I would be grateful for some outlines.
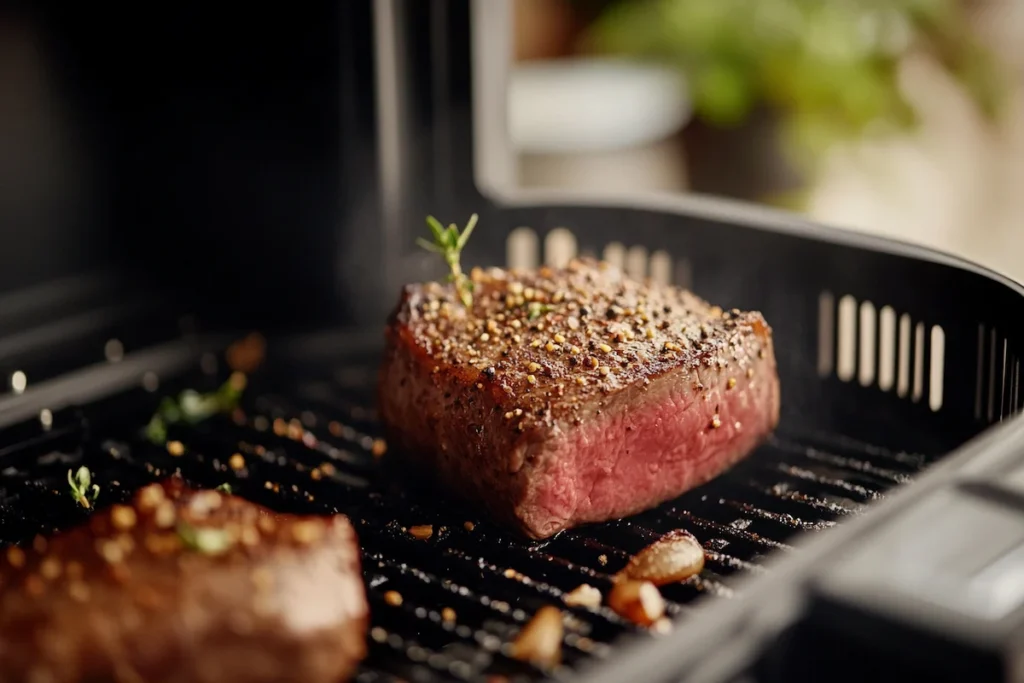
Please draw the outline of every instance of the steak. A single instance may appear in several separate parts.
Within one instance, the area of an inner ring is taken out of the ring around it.
[[[97,513],[81,526],[46,539],[38,536],[32,548],[9,547],[0,553],[0,680],[69,683],[80,681],[159,682],[287,681],[332,682],[347,678],[364,655],[368,608],[361,578],[355,533],[346,518],[277,515],[242,499],[217,492],[192,490],[176,478],[142,488],[129,505],[117,505]]]
[[[431,471],[447,489],[486,509],[496,520],[536,540],[576,525],[618,518],[649,509],[715,477],[754,450],[778,424],[780,393],[770,328],[758,312],[725,311],[684,290],[634,281],[606,263],[578,259],[563,269],[541,268],[535,271],[473,270],[473,306],[463,307],[451,286],[434,283],[406,286],[386,328],[386,353],[379,377],[379,406],[389,442],[405,457]]]

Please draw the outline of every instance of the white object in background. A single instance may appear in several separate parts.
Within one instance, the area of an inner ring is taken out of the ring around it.
[[[597,190],[628,187],[680,191],[686,187],[685,166],[680,146],[673,137],[688,121],[692,111],[684,83],[675,71],[660,66],[615,59],[571,58],[519,64],[511,70],[508,97],[508,123],[511,148],[520,155],[519,180],[521,185]]]
[[[691,108],[683,82],[676,71],[664,67],[616,59],[572,58],[566,59],[522,63],[513,67],[510,78],[508,102],[508,125],[513,147],[521,152],[534,153],[604,151],[641,146],[667,138],[679,130],[689,119]]]

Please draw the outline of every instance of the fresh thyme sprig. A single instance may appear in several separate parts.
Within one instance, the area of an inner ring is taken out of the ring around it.
[[[237,406],[247,383],[245,375],[236,371],[216,392],[203,394],[191,389],[183,391],[176,401],[173,397],[165,397],[144,429],[145,436],[153,443],[161,445],[167,441],[167,430],[169,425],[182,422],[196,424],[216,414],[229,412]]]
[[[96,484],[92,484],[91,473],[87,467],[82,466],[73,474],[72,470],[68,470],[67,478],[71,489],[72,496],[76,502],[86,509],[91,509],[99,494],[101,488]]]
[[[461,301],[468,309],[472,304],[472,284],[462,271],[460,261],[461,252],[475,228],[478,218],[478,214],[472,214],[465,228],[460,232],[457,226],[453,223],[446,228],[433,216],[428,216],[426,221],[433,237],[432,242],[422,238],[417,239],[417,243],[423,248],[434,253],[441,255],[451,271],[449,279],[454,285]]]

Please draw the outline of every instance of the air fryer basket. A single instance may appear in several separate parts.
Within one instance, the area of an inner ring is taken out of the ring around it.
[[[1010,669],[1021,598],[1012,579],[1024,540],[1019,369],[1024,337],[1024,289],[964,261],[905,245],[811,225],[795,217],[698,198],[487,197],[476,190],[472,96],[503,84],[485,73],[483,43],[501,51],[500,32],[469,32],[470,11],[501,17],[502,0],[355,0],[302,6],[307,16],[247,15],[247,31],[235,31],[236,12],[195,21],[190,8],[125,41],[151,58],[190,37],[190,50],[158,77],[139,84],[90,52],[95,31],[73,32],[79,21],[103,25],[91,9],[60,26],[78,39],[64,65],[107,95],[104,126],[116,143],[110,162],[119,202],[111,217],[137,270],[158,270],[177,291],[193,287],[203,296],[158,299],[127,270],[106,281],[60,281],[17,301],[0,299],[0,368],[23,393],[0,396],[0,543],[23,543],[86,518],[67,493],[66,470],[85,463],[101,486],[100,505],[127,498],[141,483],[177,472],[203,486],[231,483],[237,493],[276,509],[347,513],[359,532],[373,621],[361,681],[503,680],[674,681],[989,679]],[[703,487],[636,518],[582,528],[535,547],[509,539],[474,512],[396,482],[381,451],[373,388],[385,314],[403,282],[442,275],[435,260],[414,248],[426,213],[460,223],[474,211],[482,218],[464,257],[467,266],[564,260],[573,251],[619,259],[630,273],[685,285],[721,306],[761,310],[774,329],[783,397],[782,424],[773,439],[745,462]],[[584,582],[604,590],[631,553],[673,527],[691,530],[707,549],[708,563],[700,577],[663,590],[676,624],[673,633],[652,637],[603,609],[565,608],[564,667],[544,672],[510,657],[509,643],[534,612]],[[290,305],[308,312],[327,305],[351,311],[356,328],[269,338],[267,362],[250,378],[241,413],[169,430],[186,451],[177,457],[140,433],[161,398],[186,388],[213,389],[226,378],[227,319],[272,326]],[[312,192],[331,166],[320,156],[329,146],[310,131],[334,131],[320,95],[335,76],[326,55],[339,46],[352,60],[343,68],[341,244],[325,244],[335,191]],[[155,254],[135,242],[162,228],[174,247]],[[265,50],[268,25],[303,49]],[[261,81],[265,66],[284,61],[286,77]],[[245,136],[231,115],[258,110]],[[414,539],[407,528],[432,523],[430,540]],[[372,107],[356,96],[377,79]],[[213,171],[196,149],[217,148]],[[332,26],[335,8],[344,16],[337,46]],[[180,109],[163,110],[167,87]],[[373,35],[372,53],[351,55]],[[273,266],[254,278],[252,261]]]
[[[65,471],[81,462],[92,468],[103,487],[100,505],[127,497],[140,483],[175,472],[205,486],[229,482],[237,493],[278,509],[347,513],[359,531],[373,616],[369,656],[359,680],[471,680],[563,678],[573,673],[619,681],[626,665],[648,681],[679,679],[716,651],[691,647],[692,633],[718,633],[734,667],[762,661],[756,649],[742,650],[728,607],[759,596],[760,617],[788,609],[781,599],[838,529],[988,426],[1017,412],[1017,326],[1024,308],[1020,288],[952,259],[895,244],[827,231],[782,217],[684,200],[657,199],[644,208],[583,203],[486,208],[468,263],[502,264],[508,239],[531,241],[528,225],[547,256],[575,239],[579,252],[625,254],[631,272],[691,276],[694,289],[721,305],[761,309],[774,328],[785,407],[781,428],[769,444],[727,474],[665,506],[635,518],[576,530],[536,547],[510,540],[473,512],[397,486],[381,453],[373,396],[381,327],[270,340],[267,365],[252,376],[241,415],[214,419],[195,427],[173,427],[169,437],[185,444],[186,454],[177,457],[143,439],[139,431],[161,396],[188,387],[213,388],[225,375],[210,353],[224,347],[216,338],[190,335],[175,343],[43,383],[0,403],[6,426],[0,534],[5,542],[21,542],[84,517],[63,489]],[[511,659],[508,645],[532,613],[584,582],[604,590],[630,554],[672,527],[690,529],[707,548],[708,565],[700,577],[663,590],[680,633],[651,638],[605,609],[565,608],[564,668],[546,672]],[[836,360],[853,343],[857,363],[838,377]],[[431,523],[436,533],[428,542],[412,538],[407,528]],[[781,555],[790,567],[781,577],[771,570]],[[233,453],[244,455],[244,469],[228,467]],[[895,325],[880,322],[886,306],[892,306]],[[879,387],[878,374],[894,378],[891,387]],[[847,296],[858,302],[851,318]],[[944,351],[935,348],[941,326]]]

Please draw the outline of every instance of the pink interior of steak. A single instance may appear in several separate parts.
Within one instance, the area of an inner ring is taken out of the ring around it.
[[[580,426],[569,430],[543,448],[545,452],[533,455],[534,469],[526,477],[530,483],[517,511],[531,535],[542,538],[571,525],[625,516],[653,507],[713,478],[752,451],[777,424],[779,407],[779,386],[773,366],[760,377],[738,379],[722,377],[702,392],[694,392],[685,373],[670,373],[647,388],[628,392],[600,415],[592,415]]]

